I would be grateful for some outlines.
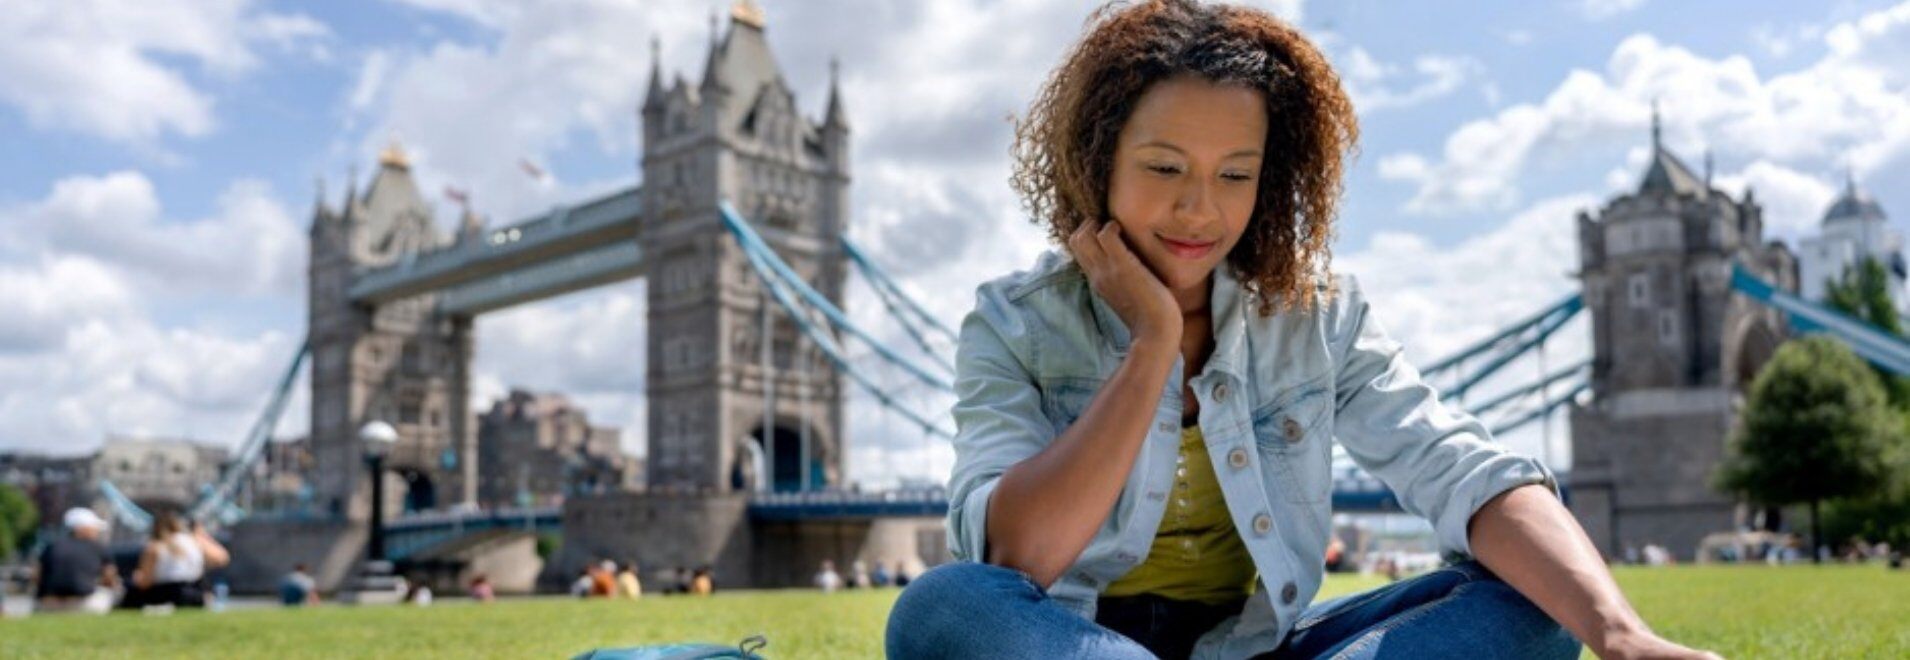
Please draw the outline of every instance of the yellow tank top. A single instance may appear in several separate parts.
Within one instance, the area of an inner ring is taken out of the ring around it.
[[[1126,596],[1148,593],[1170,598],[1218,605],[1250,596],[1258,573],[1229,514],[1199,427],[1193,426],[1183,429],[1173,489],[1146,559],[1105,589],[1103,596]]]

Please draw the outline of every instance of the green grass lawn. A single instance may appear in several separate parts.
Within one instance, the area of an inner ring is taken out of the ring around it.
[[[682,641],[733,642],[758,633],[771,640],[763,654],[773,658],[879,658],[886,614],[898,590],[829,594],[795,591],[721,593],[711,598],[649,597],[635,603],[543,598],[505,601],[483,606],[452,600],[428,608],[328,606],[308,611],[268,609],[222,613],[186,612],[168,616],[117,614],[105,618],[53,616],[0,620],[0,658],[156,657],[566,657],[591,648]],[[1618,579],[1648,621],[1667,637],[1735,657],[1810,658],[1910,658],[1910,571],[1887,571],[1879,567],[1752,567],[1620,569]],[[1382,583],[1374,579],[1336,576],[1329,579],[1321,598],[1368,589]]]

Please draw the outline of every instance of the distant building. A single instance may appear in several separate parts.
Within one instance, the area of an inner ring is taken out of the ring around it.
[[[112,437],[100,448],[94,460],[93,478],[109,480],[131,500],[149,510],[182,510],[196,502],[203,486],[217,482],[228,456],[227,449],[183,439]]]
[[[1910,313],[1910,297],[1905,293],[1906,273],[1902,236],[1890,226],[1880,204],[1859,189],[1852,176],[1839,196],[1825,212],[1818,236],[1803,239],[1799,257],[1802,295],[1810,300],[1821,300],[1827,297],[1826,283],[1841,278],[1845,271],[1866,257],[1883,264],[1890,279],[1889,291],[1899,315]]]
[[[0,453],[0,482],[19,488],[34,504],[40,515],[40,527],[45,530],[55,529],[62,525],[60,515],[67,509],[78,506],[92,506],[97,496],[92,486],[93,476],[94,454],[59,456],[34,453]]]
[[[569,495],[638,490],[642,484],[643,466],[640,460],[622,452],[620,428],[590,425],[585,411],[561,395],[513,391],[478,418],[479,478],[479,504],[487,508],[525,504],[554,504]]]

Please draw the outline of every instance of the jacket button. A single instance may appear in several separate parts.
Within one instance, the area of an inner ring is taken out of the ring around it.
[[[1235,448],[1228,453],[1228,464],[1237,469],[1245,467],[1248,461],[1248,458],[1244,449],[1239,448]]]
[[[1291,605],[1297,598],[1297,586],[1292,582],[1286,582],[1282,588],[1280,596],[1283,604]]]
[[[1216,385],[1212,391],[1212,395],[1216,402],[1224,402],[1228,395],[1228,389],[1226,383],[1222,383]]]
[[[1255,533],[1262,535],[1267,534],[1271,528],[1271,519],[1267,514],[1262,513],[1255,516],[1252,522],[1252,526]]]
[[[1291,417],[1286,417],[1283,422],[1282,429],[1289,442],[1296,443],[1302,440],[1303,430],[1297,422]]]

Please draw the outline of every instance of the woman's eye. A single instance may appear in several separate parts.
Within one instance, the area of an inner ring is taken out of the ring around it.
[[[1165,176],[1178,175],[1181,171],[1179,167],[1168,165],[1148,165],[1147,168],[1151,172]]]
[[[1245,173],[1235,172],[1233,173],[1226,173],[1222,175],[1223,178],[1232,181],[1243,182],[1252,180],[1252,175]]]

